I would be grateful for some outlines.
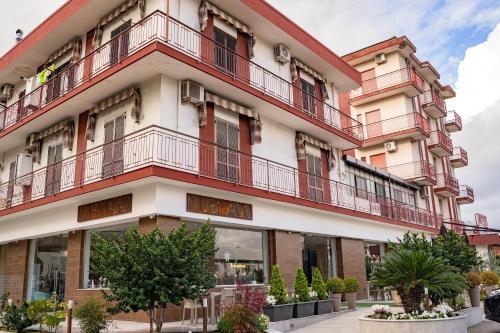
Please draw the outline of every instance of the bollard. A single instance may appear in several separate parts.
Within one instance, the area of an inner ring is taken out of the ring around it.
[[[203,333],[207,333],[208,331],[208,303],[207,298],[203,298]]]
[[[69,300],[68,302],[68,306],[67,323],[67,333],[71,333],[72,331],[72,317],[73,313],[74,301],[73,300]]]

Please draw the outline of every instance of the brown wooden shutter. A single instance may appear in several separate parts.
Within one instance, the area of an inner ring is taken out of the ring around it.
[[[232,124],[228,124],[228,175],[230,181],[237,181],[239,178],[239,164],[238,153],[239,131],[238,126]]]
[[[9,172],[9,180],[7,192],[7,199],[6,204],[7,208],[10,208],[12,203],[12,198],[13,198],[15,182],[17,167],[17,161],[15,161],[10,163]]]
[[[115,119],[115,125],[113,151],[113,157],[114,167],[113,171],[114,175],[123,173],[124,165],[124,140],[123,138],[125,134],[125,114]]]
[[[227,155],[225,147],[227,146],[227,123],[223,121],[216,119],[216,127],[217,159],[217,175],[219,178],[226,179],[227,177]]]
[[[104,144],[103,148],[102,167],[102,178],[107,178],[111,177],[112,173],[113,149],[112,142],[114,138],[114,120],[105,123],[104,128]]]

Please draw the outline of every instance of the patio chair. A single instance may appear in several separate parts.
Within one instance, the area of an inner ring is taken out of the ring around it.
[[[198,324],[198,308],[202,308],[204,306],[197,300],[189,300],[185,299],[183,303],[183,308],[182,315],[181,326],[184,326],[185,315],[186,313],[186,309],[190,309],[190,324],[192,325],[193,323]]]

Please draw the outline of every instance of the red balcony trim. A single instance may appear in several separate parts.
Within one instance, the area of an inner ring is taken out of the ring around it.
[[[430,142],[428,146],[429,151],[430,150],[439,146],[446,150],[450,155],[453,154],[453,147],[452,140],[441,131],[440,130],[436,130],[431,132]]]
[[[468,235],[469,246],[470,245],[500,245],[500,235],[497,234],[499,233],[489,233],[487,234],[480,234]]]
[[[456,201],[459,203],[473,203],[474,201],[474,192],[472,188],[472,187],[465,185],[460,185],[459,194],[456,198]]]
[[[442,117],[446,117],[447,113],[446,105],[444,99],[440,96],[433,90],[425,90],[419,97],[420,103],[422,108],[433,105],[434,104],[442,113]]]
[[[427,122],[421,114],[414,112],[412,113],[398,116],[382,120],[381,121],[364,125],[364,135],[365,140],[363,142],[364,145],[373,141],[384,139],[388,139],[397,136],[410,134],[416,130],[423,136],[428,138],[430,135],[429,127]],[[370,135],[370,133],[376,131],[375,135]],[[381,134],[376,134],[380,130]]]
[[[466,150],[461,147],[454,147],[453,150],[453,154],[450,158],[450,159],[452,163],[455,161],[459,162],[461,161],[466,165],[468,165],[468,155]]]
[[[443,173],[437,175],[437,184],[434,190],[438,193],[441,192],[448,191],[453,193],[457,196],[458,196],[460,191],[459,188],[458,180],[450,175],[448,174]]]
[[[460,116],[457,112],[452,110],[453,111],[448,111],[446,120],[445,121],[445,126],[452,125],[456,125],[459,129],[460,131],[462,128],[462,120]],[[447,116],[452,115],[449,117]]]
[[[424,177],[428,179],[430,183],[436,184],[436,177],[435,168],[432,164],[422,160],[413,162],[390,166],[385,168],[386,171],[398,177],[406,180],[411,181],[415,179]]]
[[[55,166],[44,167],[15,180],[17,186],[11,199],[4,199],[4,209],[0,211],[1,216],[101,189],[152,176],[157,176],[254,196],[291,203],[371,220],[431,231],[437,229],[429,224],[438,225],[440,218],[427,211],[366,192],[366,199],[356,199],[354,187],[324,178],[322,183],[329,182],[336,198],[326,199],[332,202],[314,201],[308,193],[304,198],[304,189],[296,188],[301,177],[311,177],[312,175],[301,172],[294,168],[234,150],[230,153],[238,154],[239,158],[252,163],[255,171],[255,178],[244,170],[246,163],[241,163],[237,176],[239,180],[234,181],[218,178],[218,172],[209,159],[213,159],[218,149],[227,149],[184,134],[154,126],[152,126],[127,135],[119,141],[93,148],[83,153],[67,158],[56,165],[62,170],[58,194],[47,194],[46,189],[45,176],[48,169]],[[101,166],[103,154],[110,148],[110,144],[121,144],[124,158],[120,174],[108,179],[101,180]],[[75,173],[83,160],[86,167],[85,172],[81,176]],[[7,189],[11,183],[7,182],[1,185],[4,193],[10,193]],[[379,215],[380,210],[389,215]],[[179,156],[176,151],[184,151]]]

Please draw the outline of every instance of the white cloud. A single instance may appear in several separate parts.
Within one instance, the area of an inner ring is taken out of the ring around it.
[[[486,41],[466,50],[465,57],[460,63],[458,67],[458,79],[455,85],[457,96],[450,104],[464,118],[470,117],[483,111],[497,101],[500,96],[500,25],[499,23],[489,35]]]

